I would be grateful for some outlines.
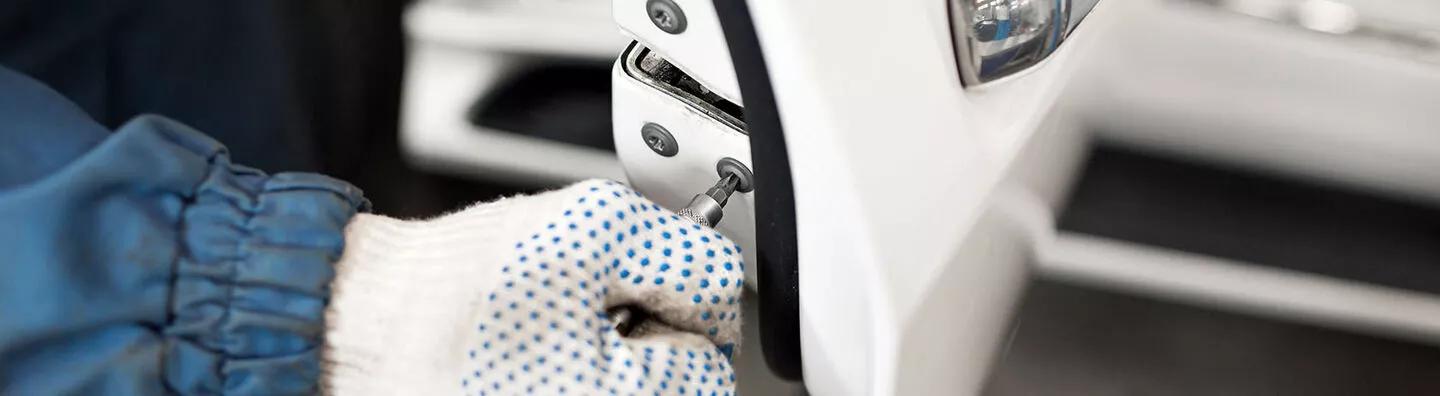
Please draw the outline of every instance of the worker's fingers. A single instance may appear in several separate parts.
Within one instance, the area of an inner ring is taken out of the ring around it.
[[[743,264],[739,249],[733,242],[713,230],[681,217],[620,186],[606,186],[614,189],[610,197],[619,199],[619,205],[604,204],[616,208],[603,214],[616,220],[609,229],[609,251],[603,263],[608,271],[605,307],[624,306],[643,310],[647,317],[679,331],[699,334],[725,350],[732,350],[738,341],[740,324],[740,298],[743,287]],[[593,210],[599,210],[600,201],[595,201]]]
[[[732,395],[734,390],[734,372],[729,362],[707,338],[691,333],[675,331],[660,331],[612,342],[606,352],[609,377],[608,382],[618,391],[635,391],[639,394],[716,395]]]
[[[503,285],[501,293],[522,295],[517,305],[522,308],[540,298],[548,311],[551,299],[562,300],[555,305],[574,307],[575,315],[623,305],[642,310],[646,316],[677,330],[702,335],[724,350],[732,350],[738,341],[740,321],[740,294],[743,287],[743,264],[739,248],[731,241],[713,230],[678,216],[619,183],[598,180],[579,183],[566,189],[536,196],[560,205],[559,216],[543,224],[541,230],[515,246],[520,255],[517,262],[501,271],[518,270],[518,280]],[[594,323],[583,326],[594,329]]]

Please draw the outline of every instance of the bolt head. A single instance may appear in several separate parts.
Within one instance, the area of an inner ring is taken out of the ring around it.
[[[646,4],[646,10],[647,14],[654,25],[661,30],[670,34],[680,34],[687,28],[687,22],[683,10],[672,0],[648,0]]]
[[[642,139],[646,146],[650,148],[655,153],[665,157],[672,157],[678,153],[678,143],[670,132],[660,125],[653,123],[646,123],[641,130]]]

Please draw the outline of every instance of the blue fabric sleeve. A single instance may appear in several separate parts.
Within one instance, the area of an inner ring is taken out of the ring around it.
[[[53,91],[19,74],[0,68],[0,394],[308,394],[317,392],[318,355],[333,263],[343,250],[343,227],[366,204],[359,190],[343,182],[316,174],[267,174],[231,163],[223,145],[179,123],[155,116],[140,116],[111,133]]]

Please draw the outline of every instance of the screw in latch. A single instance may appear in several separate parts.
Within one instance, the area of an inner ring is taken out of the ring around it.
[[[670,34],[680,34],[686,29],[687,25],[685,14],[679,6],[672,0],[647,0],[646,7],[647,14],[654,25],[661,30]]]
[[[732,158],[727,157],[720,160],[717,164],[716,170],[720,177],[719,181],[706,191],[695,196],[687,206],[676,214],[702,225],[714,227],[723,217],[723,209],[731,195],[737,192],[748,192],[753,191],[753,175],[747,166]]]
[[[717,174],[721,177],[734,176],[736,179],[735,191],[742,192],[750,192],[754,190],[753,175],[749,168],[739,161],[733,158],[727,157],[718,161],[716,165]]]
[[[678,153],[678,143],[670,132],[663,127],[655,123],[648,122],[642,126],[641,133],[644,142],[651,150],[660,155],[666,157],[672,157]]]

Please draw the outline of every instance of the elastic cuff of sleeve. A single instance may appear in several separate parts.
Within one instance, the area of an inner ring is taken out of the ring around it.
[[[369,207],[358,189],[344,182],[316,174],[286,173],[268,176],[261,172],[233,164],[218,144],[177,124],[166,127],[173,142],[207,158],[210,167],[204,179],[180,205],[185,205],[180,228],[182,253],[177,261],[170,305],[172,319],[164,331],[167,339],[165,374],[169,388],[185,394],[314,394],[318,389],[319,351],[325,326],[323,320],[334,263],[344,250],[344,227],[355,214]]]

